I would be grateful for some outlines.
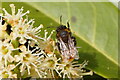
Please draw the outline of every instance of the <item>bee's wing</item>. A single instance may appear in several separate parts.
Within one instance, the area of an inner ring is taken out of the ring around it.
[[[74,42],[69,35],[68,44],[70,55],[71,56],[75,58],[75,59],[79,59],[79,55]]]
[[[65,61],[70,59],[72,57],[74,59],[79,59],[78,51],[77,50],[75,45],[73,44],[75,44],[73,40],[72,40],[70,36],[69,35],[68,42],[69,43],[64,43],[60,37],[59,40],[59,48],[61,55],[62,53],[63,58]]]
[[[65,59],[69,59],[70,56],[68,55],[70,54],[69,51],[68,47],[66,45],[62,40],[61,37],[59,43],[60,51],[62,54],[62,55]]]

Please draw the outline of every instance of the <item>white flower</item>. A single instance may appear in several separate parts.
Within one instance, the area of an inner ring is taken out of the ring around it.
[[[50,78],[55,78],[55,76],[54,72],[55,74],[54,70],[59,74],[58,70],[56,69],[59,64],[58,61],[60,61],[60,57],[58,60],[56,56],[57,55],[52,54],[54,55],[47,56],[49,55],[46,55],[45,59],[42,60],[40,65],[39,66],[39,71],[43,71],[45,74],[44,73],[43,77]]]
[[[15,50],[17,50],[13,48],[12,44],[0,41],[0,62],[3,58],[5,62],[5,67],[9,61],[10,62],[14,61],[13,55],[12,57],[11,54],[14,49]]]
[[[8,13],[5,9],[4,7],[3,10],[5,13],[5,15],[3,16],[7,21],[8,22],[12,24],[13,25],[18,23],[16,22],[20,21],[18,20],[28,13],[30,12],[28,10],[26,13],[22,13],[23,11],[23,6],[20,10],[19,8],[17,14],[15,14],[15,8],[14,4],[10,4],[11,9],[12,13],[12,15]]]
[[[23,73],[21,72],[24,72],[27,68],[28,74],[29,76],[30,74],[31,65],[32,67],[33,65],[36,69],[37,71],[37,67],[35,63],[39,61],[37,61],[38,57],[38,56],[33,55],[32,52],[33,51],[28,50],[30,49],[25,47],[27,46],[22,45],[21,44],[20,49],[22,52],[21,51],[20,55],[15,55],[16,59],[15,57],[16,60],[15,61],[19,62],[15,65],[17,66],[20,65],[20,71],[22,75]]]
[[[11,64],[7,66],[2,68],[1,70],[0,68],[0,78],[17,78],[17,74],[16,74],[11,71],[15,68],[15,65],[13,64]]]
[[[93,74],[92,71],[88,72],[83,72],[85,71],[81,68],[85,68],[85,64],[86,66],[87,64],[86,60],[83,64],[78,64],[78,62],[73,62],[75,61],[66,63],[64,62],[60,64],[57,68],[59,71],[60,69],[60,77],[67,78],[82,78],[84,74],[85,75],[92,75]],[[63,75],[62,76],[62,74],[63,74]]]

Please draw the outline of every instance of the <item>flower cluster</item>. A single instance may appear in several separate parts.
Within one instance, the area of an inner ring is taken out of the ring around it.
[[[56,46],[56,41],[51,38],[51,37],[54,32],[54,30],[48,35],[48,34],[47,30],[44,30],[44,37],[41,37],[40,32],[41,34],[41,28],[43,28],[43,25],[36,27],[33,26],[34,22],[34,19],[32,19],[28,20],[28,16],[25,17],[27,18],[22,17],[29,13],[29,11],[23,13],[23,6],[20,10],[19,8],[17,13],[16,14],[14,4],[10,4],[12,14],[10,14],[3,8],[4,13],[2,17],[2,22],[0,22],[0,78],[24,78],[28,77],[37,78],[82,78],[83,75],[92,75],[92,72],[86,72],[81,68],[84,68],[87,63],[87,61],[81,64],[79,64],[73,60],[73,61],[64,62],[59,51]]]

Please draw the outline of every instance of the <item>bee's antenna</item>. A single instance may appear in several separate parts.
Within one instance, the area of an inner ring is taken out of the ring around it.
[[[69,21],[67,21],[67,25],[69,29],[70,28]]]
[[[62,14],[60,17],[60,23],[62,26]]]

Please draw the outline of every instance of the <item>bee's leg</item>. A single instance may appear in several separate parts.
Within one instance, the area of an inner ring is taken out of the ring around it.
[[[74,42],[74,46],[76,46],[77,42],[76,44],[76,39],[73,35],[71,38],[73,41]]]
[[[56,44],[59,51],[60,52],[61,52],[60,45],[60,43],[58,41]]]

